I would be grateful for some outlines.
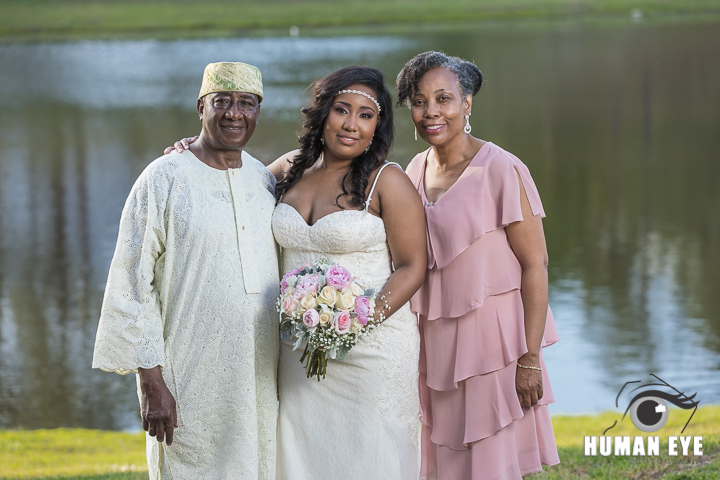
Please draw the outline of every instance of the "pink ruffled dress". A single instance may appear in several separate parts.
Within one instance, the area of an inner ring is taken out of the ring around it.
[[[536,406],[524,412],[516,394],[515,378],[517,359],[527,352],[523,308],[520,290],[522,269],[510,246],[504,227],[522,219],[518,173],[524,186],[534,215],[545,216],[537,189],[526,166],[512,154],[489,142],[484,144],[456,182],[435,204],[428,206],[423,180],[428,150],[417,155],[407,167],[407,174],[414,183],[426,206],[428,253],[428,274],[424,284],[411,300],[411,307],[419,316],[421,339],[419,373],[422,431],[421,479],[460,480],[515,480],[559,462],[548,406],[554,399],[542,356],[544,396]],[[549,308],[542,346],[550,345],[558,340],[552,313]]]

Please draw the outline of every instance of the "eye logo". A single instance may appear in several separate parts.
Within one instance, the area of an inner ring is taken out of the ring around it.
[[[669,417],[668,402],[682,409],[689,410],[693,408],[693,412],[680,433],[683,433],[688,425],[699,405],[699,401],[693,400],[697,393],[695,393],[689,397],[654,374],[649,374],[661,383],[653,382],[638,386],[630,391],[629,394],[641,390],[643,390],[633,396],[628,405],[621,420],[629,413],[632,422],[635,427],[643,432],[650,433],[657,431],[665,425]],[[641,380],[626,382],[616,397],[616,407],[619,407],[619,398],[625,388],[630,384],[641,383]],[[661,387],[667,389],[671,389],[674,393],[656,389],[651,389],[648,387]],[[604,431],[603,435],[617,424],[617,419],[614,424]]]

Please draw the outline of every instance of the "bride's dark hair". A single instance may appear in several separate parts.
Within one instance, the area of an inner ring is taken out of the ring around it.
[[[311,85],[313,96],[311,104],[301,110],[304,115],[303,129],[299,137],[299,153],[290,161],[291,165],[285,178],[277,184],[275,192],[278,201],[284,193],[300,180],[305,170],[314,165],[323,150],[322,138],[325,122],[330,111],[334,97],[341,91],[352,85],[360,84],[372,89],[381,108],[372,142],[368,150],[352,160],[351,168],[341,181],[342,192],[336,199],[336,203],[340,208],[344,208],[339,203],[340,196],[351,194],[350,204],[357,207],[365,206],[365,193],[370,173],[385,161],[388,155],[394,135],[392,100],[381,71],[373,68],[358,66],[348,66],[340,69],[318,80]],[[345,188],[349,178],[350,192]]]

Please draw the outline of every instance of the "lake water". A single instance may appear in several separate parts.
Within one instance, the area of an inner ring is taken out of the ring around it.
[[[486,75],[486,84],[474,101],[472,132],[515,153],[531,168],[548,214],[544,223],[550,256],[550,297],[562,341],[545,352],[557,402],[550,408],[553,413],[592,412],[614,408],[615,395],[625,382],[655,374],[704,403],[720,403],[720,67],[720,25],[711,22],[654,24],[629,22],[609,25],[561,24],[368,37],[231,39],[160,41],[94,41],[0,46],[0,393],[0,428],[77,426],[110,429],[139,429],[134,378],[90,370],[98,316],[122,206],[135,177],[173,141],[200,131],[194,105],[204,65],[217,60],[243,61],[260,66],[266,83],[261,122],[247,150],[266,163],[294,147],[308,83],[336,68],[354,63],[380,67],[392,82],[405,61],[417,53],[434,48],[475,61]],[[425,144],[415,141],[407,109],[397,109],[397,139],[391,159],[405,165]]]

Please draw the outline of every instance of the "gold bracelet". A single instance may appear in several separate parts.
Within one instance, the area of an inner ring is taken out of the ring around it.
[[[521,365],[520,363],[517,363],[517,366],[522,368],[535,370],[540,371],[542,371],[542,369],[541,367],[537,367]]]

